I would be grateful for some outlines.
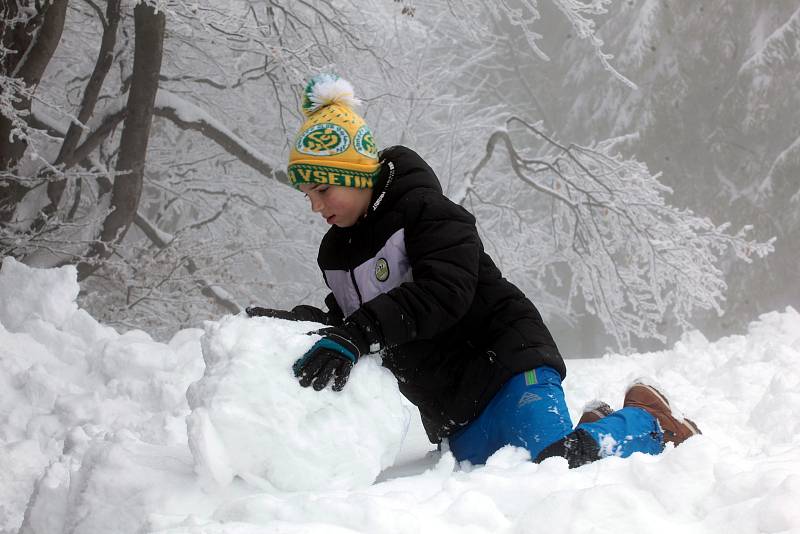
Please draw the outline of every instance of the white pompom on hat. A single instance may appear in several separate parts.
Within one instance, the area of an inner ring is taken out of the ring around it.
[[[361,101],[355,97],[354,90],[352,84],[348,81],[331,74],[322,74],[313,78],[307,85],[304,91],[303,107],[303,111],[306,116],[310,116],[321,108],[333,104],[338,104],[353,109],[360,105]]]

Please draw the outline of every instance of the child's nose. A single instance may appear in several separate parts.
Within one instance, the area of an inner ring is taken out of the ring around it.
[[[322,209],[322,203],[320,199],[319,198],[311,197],[311,202],[312,212],[317,213],[315,212],[320,212]]]

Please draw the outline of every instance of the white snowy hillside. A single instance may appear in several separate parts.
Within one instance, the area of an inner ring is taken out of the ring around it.
[[[438,453],[425,439],[414,411],[406,435],[408,406],[401,402],[394,379],[372,359],[360,361],[343,393],[304,391],[291,377],[291,362],[314,341],[304,333],[314,324],[229,316],[175,334],[169,343],[159,343],[140,330],[120,335],[76,307],[78,288],[73,267],[38,271],[6,258],[0,271],[0,533],[210,533],[490,533],[571,532],[724,533],[800,532],[800,314],[792,308],[763,315],[741,335],[710,342],[696,331],[664,352],[568,361],[567,399],[574,420],[586,401],[599,397],[619,408],[625,386],[640,375],[656,379],[678,407],[699,424],[704,434],[657,456],[606,459],[571,471],[561,458],[533,465],[521,449],[503,448],[483,466],[456,465],[450,453]]]

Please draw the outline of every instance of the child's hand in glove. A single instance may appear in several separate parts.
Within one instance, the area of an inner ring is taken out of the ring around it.
[[[349,377],[350,371],[361,355],[369,352],[370,345],[357,326],[351,323],[347,323],[341,327],[329,327],[310,333],[322,335],[322,339],[318,340],[293,366],[294,373],[302,387],[312,386],[317,391],[324,389],[333,378],[333,390],[338,392],[342,390]]]

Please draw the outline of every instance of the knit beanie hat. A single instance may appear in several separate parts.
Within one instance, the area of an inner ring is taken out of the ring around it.
[[[376,145],[371,132],[365,121],[352,109],[361,102],[355,98],[351,84],[335,75],[323,74],[312,78],[304,90],[303,111],[307,118],[300,130],[290,153],[288,175],[294,187],[309,183],[327,184],[372,189],[379,173],[379,164]]]

